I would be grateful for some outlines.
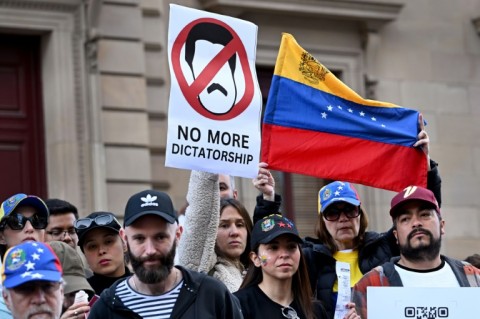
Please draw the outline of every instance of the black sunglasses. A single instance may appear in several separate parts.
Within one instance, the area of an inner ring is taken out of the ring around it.
[[[346,217],[350,219],[358,217],[360,213],[359,207],[351,205],[346,204],[345,206],[341,207],[328,207],[323,213],[324,218],[329,221],[336,221],[339,219],[342,212],[344,213]]]
[[[104,215],[99,215],[93,218],[85,218],[79,219],[74,222],[74,225],[75,229],[79,230],[83,230],[90,227],[94,221],[96,225],[100,226],[104,226],[109,224],[115,221],[115,222],[119,227],[120,225],[119,223],[113,215],[107,214],[102,214]]]
[[[13,230],[20,230],[24,229],[27,221],[29,221],[34,229],[45,229],[48,224],[48,220],[46,216],[42,216],[37,214],[32,215],[31,217],[27,217],[21,214],[15,213],[11,213],[13,214],[8,215],[0,227],[2,229],[7,225]]]

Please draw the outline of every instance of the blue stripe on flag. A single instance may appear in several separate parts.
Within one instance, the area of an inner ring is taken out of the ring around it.
[[[345,136],[367,139],[373,141],[406,146],[412,146],[417,140],[417,131],[412,124],[418,122],[418,111],[400,107],[382,107],[361,105],[334,95],[274,74],[270,90],[278,94],[270,94],[267,103],[264,120],[266,123],[295,128],[338,134]]]

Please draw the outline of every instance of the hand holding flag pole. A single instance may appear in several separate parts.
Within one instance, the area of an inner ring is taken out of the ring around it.
[[[427,158],[428,172],[431,168],[430,166],[429,145],[429,141],[430,143],[429,137],[425,129],[425,125],[426,123],[423,118],[423,114],[419,113],[419,119],[418,123],[420,132],[419,133],[417,142],[412,146],[419,148],[426,154]]]

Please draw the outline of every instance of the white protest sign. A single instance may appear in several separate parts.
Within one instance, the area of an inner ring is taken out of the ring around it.
[[[457,319],[462,319],[476,317],[476,313],[475,305],[480,301],[480,288],[467,287],[437,288],[377,287],[367,287],[367,301],[368,319],[383,319],[387,318],[392,319],[438,319],[442,318]]]
[[[168,53],[171,78],[171,89],[169,102],[167,144],[165,166],[205,171],[252,178],[257,174],[260,152],[260,121],[262,101],[255,70],[257,26],[247,21],[171,4],[168,37]]]
[[[351,299],[351,295],[350,276],[351,278],[350,264],[345,262],[336,261],[336,272],[337,276],[338,288],[337,300],[335,310],[334,319],[343,319],[346,315],[349,309],[345,306]]]

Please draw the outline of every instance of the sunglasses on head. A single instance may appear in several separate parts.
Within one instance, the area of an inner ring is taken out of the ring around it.
[[[32,215],[31,217],[27,217],[21,214],[15,213],[11,213],[13,214],[8,215],[0,227],[2,229],[7,225],[13,230],[22,230],[25,226],[27,221],[29,221],[34,229],[44,229],[47,227],[48,221],[47,217],[36,214]]]
[[[350,219],[358,217],[360,213],[359,207],[347,204],[346,203],[343,207],[333,206],[334,207],[329,207],[324,211],[323,215],[326,220],[331,221],[336,221],[339,219],[342,212],[344,213],[346,217]]]
[[[119,223],[113,215],[107,214],[102,214],[104,215],[99,215],[93,218],[85,218],[79,219],[74,222],[74,227],[78,230],[83,230],[90,227],[91,226],[93,222],[94,223],[98,226],[104,226],[109,224],[113,222],[115,220],[116,224],[120,225]]]

